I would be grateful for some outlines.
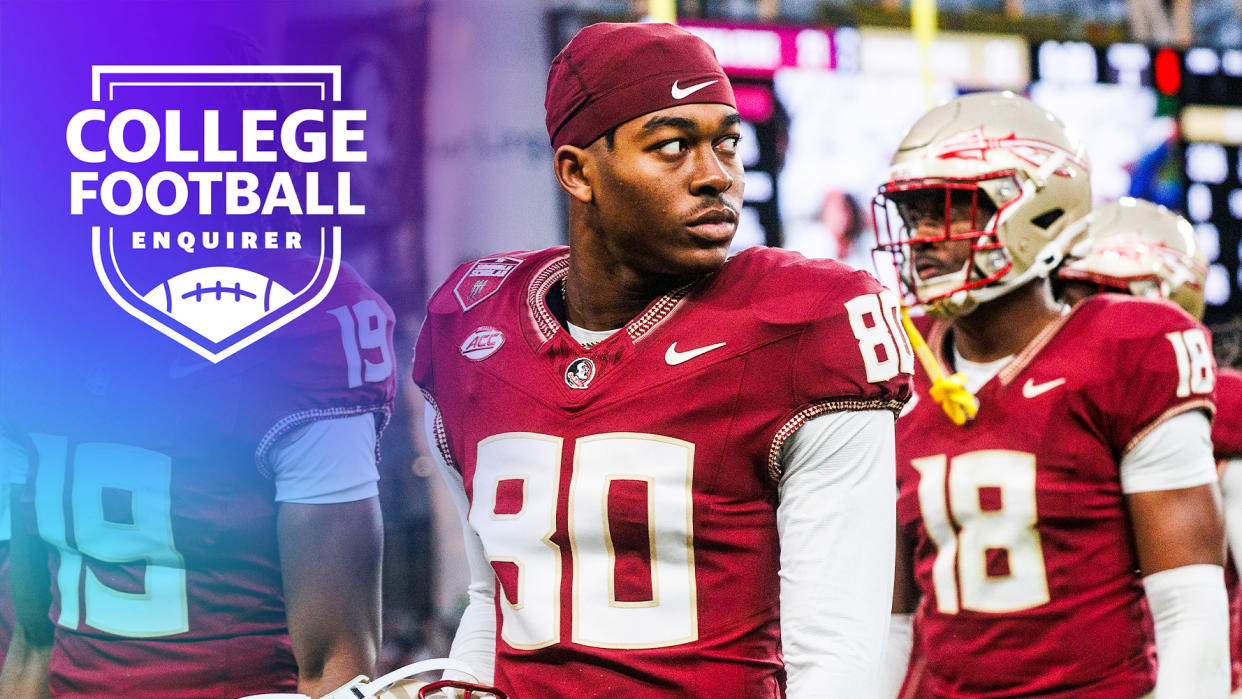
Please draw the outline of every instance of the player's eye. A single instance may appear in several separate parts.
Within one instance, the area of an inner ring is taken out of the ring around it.
[[[718,151],[730,155],[736,155],[738,144],[741,139],[741,134],[731,134],[720,139],[717,143],[716,147]]]
[[[675,139],[662,143],[657,147],[657,151],[664,155],[675,156],[686,150],[687,144],[684,139]]]
[[[916,205],[909,203],[899,203],[897,207],[900,216],[902,220],[907,227],[912,229],[917,228],[919,224],[925,216],[925,213]]]

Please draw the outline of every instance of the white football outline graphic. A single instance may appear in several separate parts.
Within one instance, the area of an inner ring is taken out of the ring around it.
[[[289,324],[316,306],[330,294],[337,280],[341,263],[341,226],[320,227],[321,247],[314,274],[295,295],[295,301],[284,308],[270,314],[260,326],[243,336],[233,336],[229,344],[218,349],[206,346],[198,340],[163,321],[167,314],[155,311],[128,282],[117,263],[113,227],[107,227],[107,240],[105,248],[103,226],[91,226],[91,253],[96,275],[108,295],[124,312],[213,363],[218,363],[257,342]]]
[[[249,269],[225,266],[210,266],[183,272],[161,283],[142,296],[143,300],[152,307],[214,342],[221,341],[283,306],[293,299],[294,294],[272,279]]]

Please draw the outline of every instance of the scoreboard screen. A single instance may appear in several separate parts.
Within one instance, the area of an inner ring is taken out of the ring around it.
[[[1209,324],[1223,324],[1242,316],[1242,271],[1239,263],[1242,241],[1242,159],[1239,152],[1242,145],[1242,50],[1218,51],[1201,47],[1186,50],[1178,63],[1172,51],[1168,51],[1170,69],[1180,66],[1180,90],[1181,144],[1184,149],[1183,171],[1186,183],[1185,214],[1195,224],[1197,236],[1211,265],[1205,290],[1208,306],[1205,319]]]
[[[1171,115],[1160,115],[1158,93],[1152,85],[1152,59],[1148,48],[1137,44],[1117,44],[1107,47],[1096,47],[1086,43],[1047,41],[1033,48],[1034,78],[1028,89],[1030,98],[1060,117],[1085,143],[1091,166],[1092,189],[1096,206],[1126,196],[1135,196],[1157,201],[1173,208],[1180,208],[1179,187],[1166,187],[1147,179],[1149,158],[1159,158],[1176,135],[1176,123]]]

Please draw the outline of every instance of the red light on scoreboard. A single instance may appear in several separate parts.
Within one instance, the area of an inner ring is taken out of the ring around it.
[[[1157,89],[1162,95],[1171,96],[1178,94],[1182,82],[1180,61],[1173,49],[1164,48],[1157,51],[1154,61],[1154,81]]]

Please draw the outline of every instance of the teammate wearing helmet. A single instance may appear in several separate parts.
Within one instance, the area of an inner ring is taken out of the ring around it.
[[[1096,209],[1072,225],[1073,232],[1083,232],[1057,273],[1065,287],[1060,297],[1071,306],[1100,290],[1173,301],[1196,319],[1201,319],[1205,308],[1204,292],[1207,264],[1190,223],[1165,207],[1143,200],[1128,197]]]
[[[876,200],[882,249],[893,253],[905,291],[928,312],[926,371],[916,375],[916,403],[898,423],[899,534],[894,623],[899,629],[919,606],[924,695],[940,697],[1141,697],[1155,688],[1157,696],[1225,697],[1229,688],[1221,516],[1209,436],[1214,369],[1204,328],[1171,303],[1103,294],[1067,309],[1053,297],[1049,278],[1081,231],[1069,224],[1088,213],[1091,198],[1085,149],[1054,115],[1012,93],[969,94],[928,112],[905,136]],[[1144,594],[1154,615],[1158,674],[1148,654],[1154,639],[1144,621]],[[955,374],[947,379],[938,375],[945,365]]]
[[[1112,292],[1171,300],[1199,320],[1205,310],[1204,287],[1208,264],[1188,221],[1163,206],[1127,197],[1097,209],[1074,225],[1085,232],[1086,238],[1077,243],[1057,274],[1064,287],[1060,297],[1072,305],[1098,292]],[[1233,555],[1227,572],[1231,601],[1231,647],[1233,686],[1238,689],[1242,652],[1242,596],[1236,569],[1242,537],[1242,371],[1222,367],[1217,374],[1216,395],[1217,414],[1213,423],[1212,442],[1221,477],[1228,538]]]

